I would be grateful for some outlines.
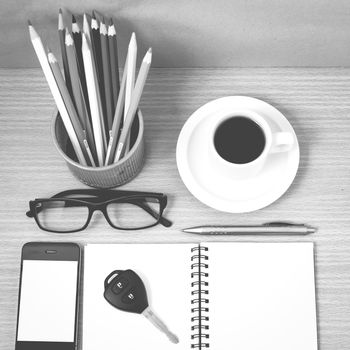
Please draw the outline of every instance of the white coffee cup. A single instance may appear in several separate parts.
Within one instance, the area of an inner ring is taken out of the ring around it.
[[[275,153],[287,152],[292,148],[295,141],[292,133],[283,131],[275,130],[270,120],[255,112],[250,110],[231,110],[228,109],[224,110],[216,111],[212,119],[211,133],[208,145],[209,156],[214,167],[224,174],[236,179],[246,179],[257,175],[261,170],[267,161],[268,157]],[[215,134],[220,125],[229,119],[238,117],[242,117],[250,119],[258,125],[263,133],[265,138],[265,145],[260,154],[253,160],[246,163],[233,163],[223,158],[218,152],[214,142]]]

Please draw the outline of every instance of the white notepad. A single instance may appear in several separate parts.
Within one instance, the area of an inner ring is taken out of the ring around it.
[[[141,244],[87,245],[85,249],[83,314],[83,350],[137,350],[141,349],[164,350],[185,350],[193,348],[219,350],[317,350],[317,330],[315,297],[314,256],[312,243],[203,243],[199,244]],[[131,269],[138,273],[144,282],[147,290],[150,307],[179,338],[179,344],[173,344],[142,315],[128,313],[117,310],[105,301],[103,295],[105,278],[111,271]],[[198,319],[200,308],[201,324]]]

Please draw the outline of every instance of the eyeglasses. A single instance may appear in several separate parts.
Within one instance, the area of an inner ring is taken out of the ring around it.
[[[84,230],[90,223],[93,213],[97,210],[101,211],[109,224],[114,228],[124,230],[138,230],[148,228],[160,224],[166,227],[170,227],[172,222],[163,217],[163,212],[167,204],[167,196],[163,194],[159,193],[111,190],[78,189],[65,191],[59,193],[50,198],[40,198],[29,202],[29,206],[30,210],[25,214],[29,217],[34,218],[38,226],[43,230],[56,233],[70,233]]]

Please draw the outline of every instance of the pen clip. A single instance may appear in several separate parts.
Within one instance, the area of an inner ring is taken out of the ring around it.
[[[296,227],[295,226],[299,227],[302,226],[306,226],[303,224],[297,224],[289,222],[267,222],[269,223],[264,223],[263,226],[274,227],[284,226],[289,227],[287,226],[292,226]]]

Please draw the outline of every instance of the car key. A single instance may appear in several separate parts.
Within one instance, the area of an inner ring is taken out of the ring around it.
[[[170,331],[167,327],[153,312],[149,307],[146,289],[140,277],[132,270],[128,269],[129,270],[116,270],[110,273],[106,278],[104,284],[104,297],[111,305],[120,310],[133,313],[142,314],[155,326],[164,333],[165,333],[171,342],[175,343],[179,342],[178,337]]]

